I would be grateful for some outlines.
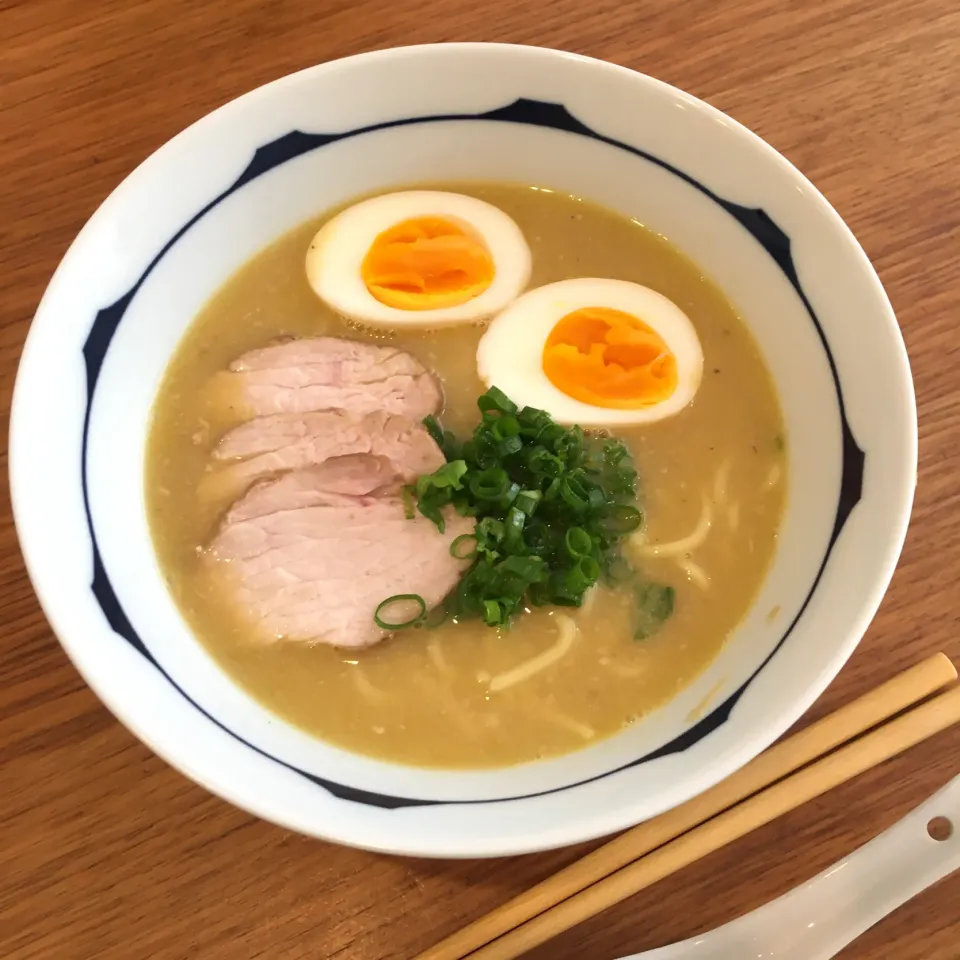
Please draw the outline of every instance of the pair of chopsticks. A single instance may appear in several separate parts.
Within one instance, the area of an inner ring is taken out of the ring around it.
[[[957,679],[957,671],[947,657],[938,653],[774,746],[720,784],[680,806],[635,827],[419,955],[418,960],[511,960],[712,852],[960,721],[960,686],[938,693]]]

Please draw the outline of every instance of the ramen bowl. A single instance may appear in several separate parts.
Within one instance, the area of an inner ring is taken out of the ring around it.
[[[111,711],[161,757],[211,791],[256,815],[308,835],[391,853],[441,857],[508,855],[561,846],[617,831],[686,801],[751,760],[800,717],[845,664],[878,607],[902,547],[915,485],[916,423],[912,384],[902,338],[880,282],[850,231],[818,191],[779,154],[735,121],[675,88],[611,64],[544,49],[476,43],[393,49],[323,64],[259,88],[196,122],[149,157],[103,203],[70,247],[44,295],[23,353],[12,412],[10,470],[17,529],[32,580],[49,621],[78,670]],[[493,769],[430,769],[372,759],[309,736],[262,706],[228,677],[192,634],[166,589],[148,531],[143,479],[150,410],[168,361],[197,312],[224,281],[252,255],[311,215],[398,184],[474,180],[545,184],[634,218],[670,240],[725,292],[752,333],[779,395],[789,445],[787,501],[772,562],[751,608],[707,669],[666,703],[614,736],[560,757]]]

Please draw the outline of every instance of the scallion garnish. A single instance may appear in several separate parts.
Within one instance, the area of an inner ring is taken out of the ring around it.
[[[438,420],[433,415],[429,415],[422,420],[424,426],[430,434],[439,447],[443,448],[444,438],[444,432]]]
[[[660,630],[673,613],[675,601],[675,591],[673,587],[651,582],[645,582],[638,585],[634,591],[636,606],[636,619],[634,631],[634,640],[646,640]]]
[[[423,422],[449,462],[433,473],[419,478],[409,490],[420,513],[444,529],[444,513],[450,509],[478,519],[474,534],[456,537],[449,550],[454,557],[473,560],[443,608],[455,618],[479,618],[491,626],[505,626],[525,604],[580,606],[586,591],[603,575],[607,581],[617,580],[624,564],[620,549],[622,539],[641,525],[642,516],[636,505],[636,473],[627,447],[619,439],[586,434],[579,426],[564,428],[542,410],[518,407],[495,386],[478,399],[481,421],[467,441],[461,443],[432,416]],[[387,629],[427,622],[422,611],[418,617]],[[413,596],[391,597],[388,603]]]
[[[587,557],[591,555],[594,546],[593,541],[589,534],[582,527],[571,527],[566,532],[564,540],[567,551],[571,557],[575,558]]]
[[[423,597],[417,594],[397,594],[386,599],[377,606],[374,615],[374,621],[381,629],[390,630],[398,630],[413,626],[420,622],[427,614],[427,605]],[[418,608],[415,615],[402,621],[391,621],[381,616],[381,612],[393,605],[410,603],[414,603]]]
[[[485,600],[483,603],[483,614],[485,622],[492,626],[501,625],[503,618],[501,607],[497,600]]]
[[[479,500],[498,500],[506,493],[510,485],[510,480],[506,470],[498,467],[487,469],[470,477],[469,488],[474,497]]]
[[[513,506],[524,513],[527,517],[531,517],[535,511],[542,497],[541,491],[535,489],[533,490],[524,490],[518,493],[515,500],[513,502]]]
[[[523,512],[514,507],[511,508],[506,521],[504,544],[511,553],[522,553],[524,545],[522,537],[526,516]]]
[[[642,516],[637,508],[622,504],[614,504],[601,511],[601,525],[605,531],[620,535],[632,532],[639,528],[642,521]]]
[[[471,559],[477,555],[478,549],[478,539],[476,535],[472,534],[464,534],[455,538],[450,546],[450,554],[457,559]]]
[[[503,392],[496,387],[490,387],[487,392],[478,399],[478,407],[482,413],[486,413],[490,411],[496,411],[502,414],[515,414],[518,408]]]

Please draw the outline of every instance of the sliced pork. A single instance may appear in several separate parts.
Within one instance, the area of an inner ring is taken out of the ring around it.
[[[259,481],[250,487],[248,495],[234,505],[228,514],[231,520],[251,519],[272,513],[316,504],[318,494],[330,494],[352,496],[374,496],[382,494],[398,495],[400,483],[393,465],[384,459],[365,454],[356,454],[334,458],[316,466],[281,475],[279,479]]]
[[[228,513],[206,555],[239,604],[243,614],[267,636],[351,647],[369,646],[388,634],[374,623],[374,614],[379,603],[395,594],[419,594],[433,608],[451,591],[470,562],[453,558],[449,549],[454,537],[474,531],[474,521],[449,511],[444,533],[424,517],[406,518],[403,501],[397,496],[353,496],[332,492],[326,487],[322,469],[309,468],[256,484]]]
[[[414,357],[393,347],[327,337],[292,340],[248,352],[231,364],[230,371],[219,375],[217,387],[251,416],[281,413],[300,413],[329,409],[339,409],[359,414],[381,411],[419,420],[438,411],[442,398],[438,381]]]
[[[441,396],[437,381],[412,356],[393,348],[331,338],[292,340],[244,354],[211,384],[216,401],[247,412],[251,419],[225,434],[213,452],[213,460],[198,493],[231,505],[203,558],[210,572],[262,636],[359,648],[375,643],[388,633],[373,621],[378,604],[395,594],[417,594],[431,610],[453,589],[469,562],[449,555],[453,538],[474,531],[474,521],[449,512],[444,533],[423,516],[407,517],[399,488],[444,464],[444,456],[420,420],[439,409]],[[417,603],[409,611],[390,609],[390,616],[405,619],[420,612]]]
[[[360,455],[375,459],[381,478],[376,487],[388,485],[391,479],[409,483],[422,474],[432,472],[445,462],[442,453],[421,423],[382,412],[358,416],[342,410],[328,410],[299,414],[275,414],[250,420],[226,434],[214,451],[216,459],[237,461],[205,477],[203,494],[230,493],[237,496],[258,479],[285,471],[300,469]],[[364,461],[363,471],[371,469],[370,461]],[[359,492],[347,486],[342,492]]]

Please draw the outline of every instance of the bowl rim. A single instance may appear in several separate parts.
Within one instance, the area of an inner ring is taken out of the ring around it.
[[[19,450],[29,434],[23,415],[24,370],[30,370],[37,347],[36,322],[47,314],[63,279],[64,264],[100,222],[124,202],[124,195],[145,168],[161,163],[192,130],[216,117],[240,110],[306,78],[343,65],[423,56],[440,48],[471,53],[505,50],[521,56],[558,58],[597,70],[612,72],[632,83],[648,83],[733,127],[759,151],[809,189],[809,200],[817,204],[858,260],[875,293],[879,321],[882,317],[898,354],[901,398],[908,410],[906,435],[901,438],[912,466],[915,485],[917,454],[916,404],[908,357],[892,308],[873,267],[848,226],[820,192],[786,158],[749,129],[708,104],[664,82],[619,65],[547,47],[470,42],[400,46],[362,53],[308,67],[254,88],[201,117],[161,145],[128,174],[100,204],[70,244],[41,299],[23,349],[13,395],[9,432],[9,476],[15,524],[27,570],[40,605],[66,653],[88,685],[123,724],[163,759],[212,792],[258,816],[299,831],[302,826],[284,820],[283,811],[250,804],[231,787],[230,778],[208,769],[194,769],[187,756],[159,748],[137,719],[118,704],[107,683],[83,667],[84,640],[75,637],[70,613],[40,571],[30,532],[25,527],[23,504],[30,498],[29,476],[22,476]],[[778,714],[776,723],[741,741],[717,759],[714,771],[700,777],[690,796],[718,782],[767,747],[809,708],[847,661],[877,611],[896,566],[909,524],[914,486],[901,490],[899,514],[890,518],[887,556],[883,571],[860,602],[856,626],[825,662],[818,679]],[[603,821],[602,816],[587,829],[572,830],[569,823],[564,836],[542,844],[515,842],[493,849],[475,850],[466,839],[463,852],[451,855],[502,855],[552,847],[593,838],[628,825],[634,820]],[[403,843],[391,850],[376,843],[366,848],[389,852],[437,856],[437,850],[418,851]],[[346,842],[332,832],[326,839]],[[349,844],[364,847],[352,837]]]

